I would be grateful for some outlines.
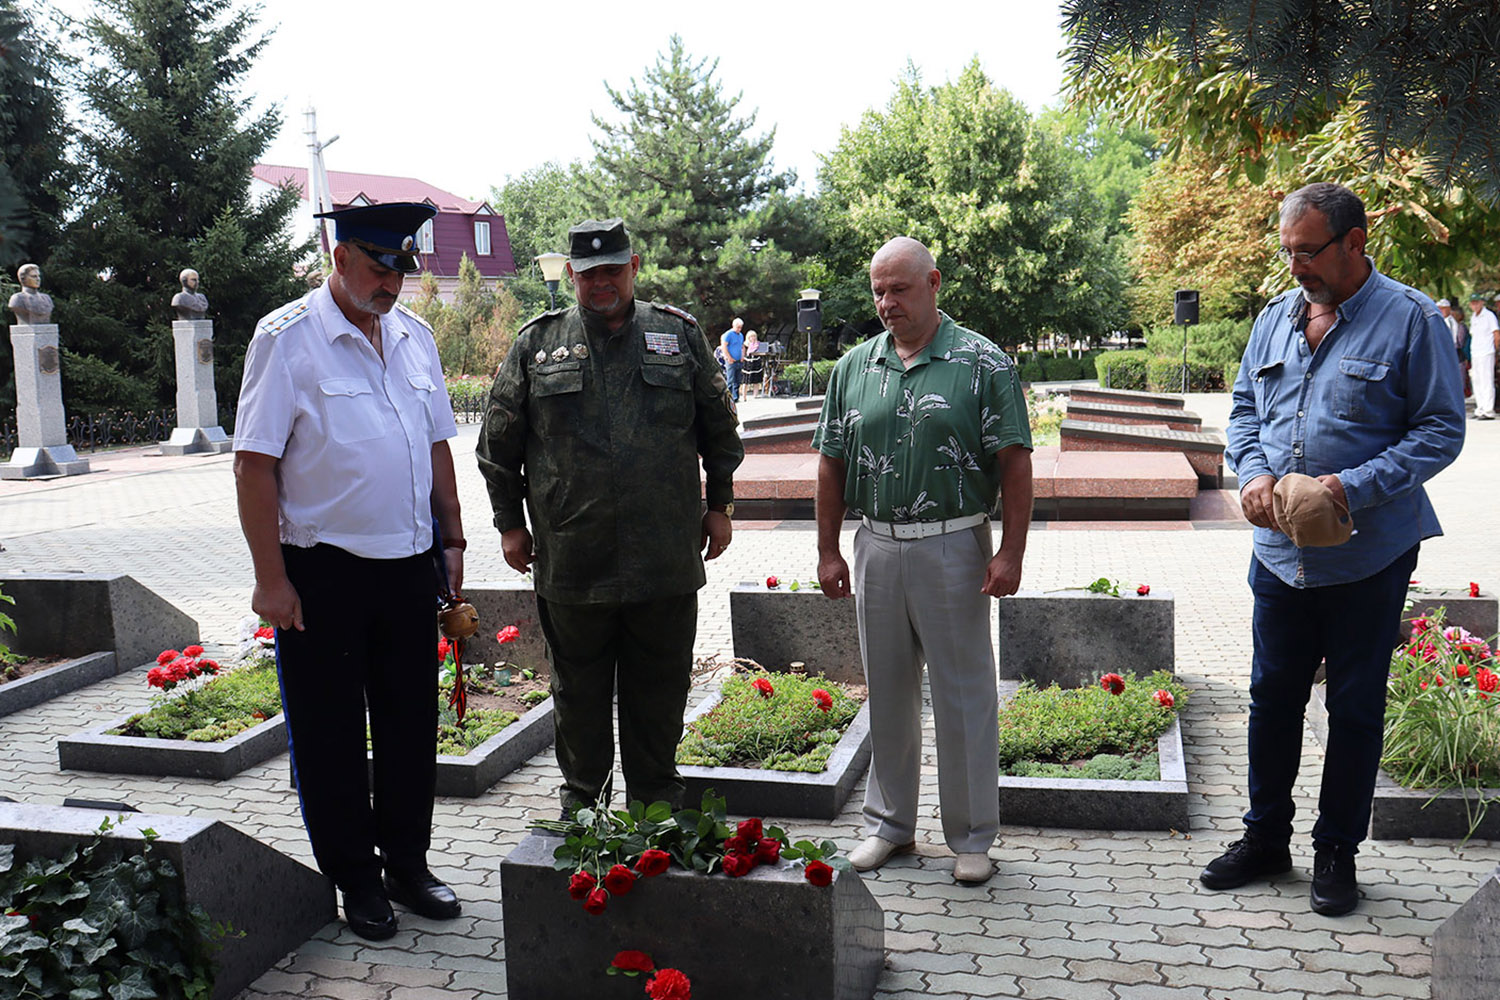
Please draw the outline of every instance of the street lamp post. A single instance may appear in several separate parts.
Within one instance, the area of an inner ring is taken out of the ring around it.
[[[538,265],[549,294],[549,310],[555,310],[555,294],[559,284],[564,275],[564,266],[568,258],[565,254],[552,252],[535,255],[534,260]]]

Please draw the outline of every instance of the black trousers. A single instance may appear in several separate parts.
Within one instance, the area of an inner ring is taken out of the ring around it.
[[[304,820],[318,867],[341,888],[372,884],[381,872],[378,847],[388,867],[404,870],[425,868],[430,836],[434,794],[437,714],[436,587],[431,559],[427,554],[392,560],[366,559],[325,543],[309,549],[282,545],[287,572],[302,601],[305,631],[277,629],[277,662],[294,777]],[[366,705],[373,756],[373,807],[366,751]]]
[[[685,786],[674,764],[690,683],[697,614],[697,593],[627,604],[560,604],[537,597],[540,623],[550,651],[557,759],[564,778],[559,794],[564,807],[592,803],[609,790],[614,756],[613,701],[618,684],[621,761],[629,799],[649,804],[660,799],[681,807]]]

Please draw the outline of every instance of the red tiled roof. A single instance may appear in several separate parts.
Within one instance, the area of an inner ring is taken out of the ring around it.
[[[327,171],[330,191],[335,207],[347,206],[362,195],[368,203],[381,203],[403,201],[429,201],[442,211],[472,214],[487,206],[484,202],[468,200],[414,178],[336,171]],[[292,183],[308,198],[307,168],[260,164],[255,164],[251,171],[255,178],[274,186]]]

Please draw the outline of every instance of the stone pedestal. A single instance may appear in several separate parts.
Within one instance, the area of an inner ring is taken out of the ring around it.
[[[1441,925],[1433,936],[1431,988],[1433,1000],[1491,1000],[1500,994],[1500,954],[1494,946],[1500,931],[1500,867],[1484,878],[1475,894]]]
[[[0,465],[0,479],[21,479],[82,474],[90,471],[88,460],[80,458],[67,442],[65,409],[62,404],[58,326],[54,324],[12,325],[10,333],[16,376],[18,446],[8,461]]]
[[[175,349],[177,424],[167,441],[161,443],[161,454],[175,456],[195,453],[223,453],[232,449],[232,443],[218,423],[213,357],[213,325],[211,320],[177,320],[172,323]]]
[[[642,996],[642,981],[607,976],[605,972],[617,951],[640,950],[650,954],[658,967],[678,968],[692,980],[692,996],[770,1000],[868,1000],[884,966],[884,913],[856,872],[837,872],[830,887],[812,886],[791,863],[757,867],[745,877],[705,876],[675,868],[657,877],[639,880],[627,895],[610,897],[605,913],[591,917],[567,894],[568,875],[553,868],[553,851],[561,840],[528,835],[500,865],[508,996],[514,1000],[576,1000],[580,998],[636,998]]]

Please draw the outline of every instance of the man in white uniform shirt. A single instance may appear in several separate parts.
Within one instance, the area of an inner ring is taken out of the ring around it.
[[[1489,420],[1494,419],[1496,350],[1500,345],[1500,325],[1494,312],[1486,308],[1483,294],[1474,291],[1470,299],[1470,305],[1473,315],[1470,325],[1471,376],[1475,405],[1474,419]]]
[[[435,522],[447,581],[454,594],[461,588],[465,544],[449,444],[456,428],[431,330],[396,302],[404,274],[417,270],[414,233],[436,211],[424,204],[361,206],[327,214],[335,220],[334,272],[323,286],[263,318],[248,349],[237,416],[235,469],[240,518],[256,571],[252,608],[276,628],[276,654],[295,782],[316,863],[342,892],[346,919],[356,934],[373,940],[390,938],[398,927],[391,900],[436,920],[459,916],[460,902],[427,867],[434,791],[437,717]],[[375,776],[372,806],[366,761],[366,703]]]

